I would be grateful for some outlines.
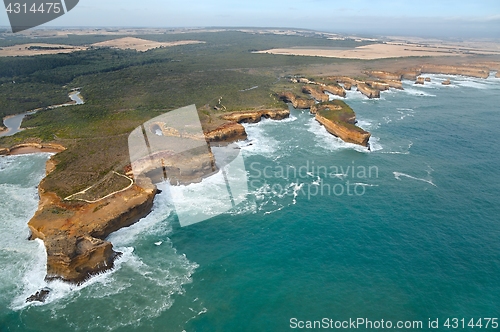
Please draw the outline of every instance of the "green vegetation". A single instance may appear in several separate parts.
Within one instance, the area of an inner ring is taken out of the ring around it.
[[[192,104],[197,104],[205,129],[211,129],[217,122],[218,113],[213,110],[220,97],[227,111],[267,107],[287,107],[273,95],[281,89],[296,89],[282,78],[287,75],[296,74],[311,65],[324,66],[346,63],[351,61],[314,57],[299,57],[252,53],[252,51],[278,47],[301,46],[352,47],[362,45],[353,41],[334,41],[323,38],[310,38],[294,36],[260,35],[229,31],[228,32],[149,35],[139,37],[160,41],[196,39],[207,43],[180,46],[151,50],[143,53],[129,50],[99,49],[65,54],[22,57],[0,58],[0,116],[18,113],[35,108],[66,102],[70,88],[80,87],[87,104],[41,111],[25,119],[22,127],[29,128],[11,137],[0,138],[0,147],[8,147],[21,142],[55,142],[66,146],[67,150],[56,155],[57,169],[44,180],[44,187],[63,198],[96,184],[114,171],[122,173],[129,163],[127,138],[130,132],[144,122],[167,111]],[[103,185],[100,190],[93,190],[92,195],[96,197],[109,191],[119,189],[120,181],[102,181]],[[71,36],[63,41],[58,40],[53,42],[76,45],[89,42],[95,36]],[[118,38],[107,35],[105,39]]]
[[[330,101],[316,104],[317,109],[317,113],[321,116],[334,122],[340,124],[345,127],[363,133],[366,131],[355,125],[355,113],[350,106],[341,100],[334,100]]]

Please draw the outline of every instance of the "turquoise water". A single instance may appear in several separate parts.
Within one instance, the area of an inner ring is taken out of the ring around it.
[[[374,321],[423,321],[425,331],[429,319],[463,318],[500,317],[500,202],[498,197],[500,153],[499,78],[486,80],[452,77],[453,86],[445,87],[439,83],[445,76],[431,75],[432,82],[422,87],[405,82],[405,91],[383,91],[381,100],[369,100],[354,92],[348,92],[347,102],[356,111],[360,126],[372,132],[372,151],[342,142],[327,133],[307,112],[292,110],[291,118],[282,122],[269,120],[246,126],[253,145],[241,144],[249,179],[250,192],[245,203],[224,214],[182,229],[164,192],[156,198],[154,211],[139,223],[115,233],[109,238],[123,254],[114,271],[98,276],[82,287],[43,282],[45,256],[42,243],[25,241],[29,233],[26,224],[37,207],[36,185],[43,176],[46,154],[0,157],[0,234],[0,262],[4,268],[0,272],[0,331],[290,331],[290,319],[306,320],[367,318]],[[46,285],[53,290],[45,305],[25,305],[24,299]],[[212,188],[206,181],[197,187],[201,196]]]

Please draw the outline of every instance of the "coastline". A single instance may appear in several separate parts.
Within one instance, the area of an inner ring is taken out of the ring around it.
[[[28,223],[31,233],[30,240],[41,239],[44,243],[47,254],[47,280],[59,279],[74,284],[81,284],[93,276],[114,268],[114,262],[122,253],[114,251],[112,243],[105,240],[110,234],[124,227],[130,226],[149,214],[152,210],[154,197],[159,192],[149,179],[141,177],[134,179],[132,184],[122,190],[113,193],[95,201],[67,201],[44,189],[44,183],[47,177],[57,167],[52,157],[46,164],[46,175],[39,184],[39,205],[37,211]],[[289,110],[268,109],[228,113],[222,116],[227,122],[216,130],[206,134],[209,140],[209,133],[213,136],[211,142],[222,143],[246,138],[246,133],[240,122],[258,122],[263,118],[283,119],[289,117]],[[66,150],[64,146],[52,143],[43,144],[33,143],[24,143],[0,150],[0,155],[18,155],[45,152],[56,153]],[[48,295],[40,291],[32,296],[28,300],[43,302],[43,298],[39,298],[36,294]],[[243,128],[244,137],[240,136],[240,132],[234,130],[234,123]]]
[[[0,156],[15,155],[19,155],[37,153],[58,153],[67,149],[62,145],[53,143],[37,144],[39,143],[24,143],[18,144],[13,146],[9,148],[0,148]]]
[[[120,228],[130,226],[151,212],[153,200],[157,192],[153,184],[154,190],[149,183],[144,184],[145,189],[138,185],[104,199],[92,203],[74,206],[67,204],[54,194],[43,190],[44,178],[40,183],[39,189],[40,197],[39,208],[37,212],[29,222],[32,238],[39,238],[43,240],[47,251],[47,279],[61,279],[68,282],[79,284],[84,282],[94,275],[113,268],[115,259],[121,255],[113,250],[113,244],[104,240],[108,235]],[[259,122],[263,116],[279,120],[288,117],[290,110],[255,110],[225,113],[220,117],[227,122],[207,133],[209,140],[218,143],[239,140],[247,136],[241,122]],[[25,143],[8,148],[0,149],[0,155],[13,155],[43,152],[57,153],[66,150],[62,145],[54,144],[47,144]],[[301,103],[298,108],[310,108],[314,103],[314,93],[309,94],[311,98],[305,98],[283,93],[282,98],[292,103]],[[71,236],[64,235],[57,226],[63,226],[67,220],[74,220],[72,228],[67,229]],[[122,202],[138,196],[143,197],[132,204],[127,205]],[[366,146],[369,136],[358,140],[361,144]],[[54,164],[50,166],[47,162],[47,176],[54,168]],[[99,213],[100,223],[94,223],[96,213]],[[334,132],[338,133],[340,129],[336,128],[328,132]],[[371,88],[377,90],[374,83]],[[58,211],[56,215],[49,211]],[[422,74],[415,71],[415,75]],[[314,82],[308,80],[307,84]]]

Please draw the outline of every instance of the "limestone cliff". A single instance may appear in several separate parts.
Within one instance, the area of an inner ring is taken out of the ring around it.
[[[209,142],[230,142],[234,141],[243,140],[247,138],[247,134],[244,127],[240,124],[236,122],[232,121],[226,123],[219,127],[214,130],[205,133],[205,136]]]
[[[301,98],[301,97],[295,95],[293,92],[289,91],[285,91],[278,94],[279,99],[283,100],[283,101],[291,103],[294,108],[299,109],[308,109],[313,105],[315,104],[314,100],[310,99]]]
[[[354,111],[346,104],[340,100],[336,100],[334,101],[328,102],[315,105],[311,110],[311,112],[316,114],[315,116],[316,120],[324,126],[328,132],[340,138],[346,142],[352,143],[368,147],[368,142],[371,134],[356,126],[356,117]]]
[[[500,78],[500,71],[497,72],[495,77],[498,78]]]
[[[328,80],[334,81],[338,83],[349,84],[352,86],[356,86],[357,85],[357,81],[347,76],[330,76],[332,77],[327,77]]]
[[[215,129],[207,132],[205,134],[206,139],[210,142],[230,142],[247,139],[247,133],[241,123],[257,123],[263,118],[268,118],[276,120],[281,120],[286,118],[290,115],[290,111],[287,109],[262,109],[258,110],[254,110],[235,112],[227,114],[223,114],[221,118],[228,121]]]
[[[324,85],[323,87],[324,91],[328,92],[334,95],[339,95],[337,96],[345,97],[346,96],[346,92],[344,88],[338,85]],[[349,88],[348,90],[350,90],[350,85]],[[349,83],[344,83],[347,84]]]
[[[421,66],[421,73],[439,74],[456,75],[460,75],[486,79],[489,75],[489,67],[461,66],[436,65],[426,64]]]
[[[13,146],[9,148],[0,148],[0,155],[16,154],[24,151],[29,152],[39,151],[40,152],[58,152],[63,151],[67,148],[59,144],[51,143],[22,143]]]
[[[421,76],[420,77],[419,76],[415,82],[415,84],[419,84],[424,85],[425,81],[425,78]]]
[[[47,253],[47,279],[61,279],[65,281],[78,284],[83,282],[91,276],[113,268],[115,259],[121,254],[114,251],[111,243],[105,240],[109,234],[123,227],[129,226],[148,214],[152,208],[153,200],[157,191],[155,186],[146,178],[137,179],[131,187],[94,203],[72,203],[62,200],[54,193],[44,191],[44,181],[40,182],[39,189],[40,200],[38,210],[28,224],[31,231],[31,239],[39,238],[44,241]]]
[[[277,120],[281,120],[286,118],[290,115],[290,111],[287,109],[263,109],[261,110],[255,110],[235,112],[223,115],[222,118],[226,120],[234,121],[240,123],[256,123],[260,121],[262,117]]]
[[[371,135],[370,133],[357,131],[335,122],[328,119],[324,117],[319,114],[316,114],[315,119],[320,123],[325,126],[326,130],[335,136],[339,137],[346,142],[357,144],[363,146],[368,147],[368,142]]]
[[[442,85],[450,85],[451,83],[450,79],[448,79],[444,81],[443,80]]]
[[[401,81],[389,80],[382,81],[390,86],[389,87],[401,90],[404,90],[403,86]]]
[[[311,85],[307,85],[302,88],[302,92],[309,94],[317,101],[320,102],[328,101],[329,97],[325,94],[323,89],[319,86]]]
[[[358,82],[357,87],[358,91],[359,91],[363,94],[369,98],[380,98],[380,91],[377,89],[371,87],[365,83],[363,82]]]
[[[415,81],[417,78],[421,73],[421,69],[419,68],[413,68],[415,69],[403,70],[405,71],[400,71],[399,74],[401,74],[402,79],[410,80]]]
[[[388,83],[381,82],[377,81],[366,81],[365,83],[369,85],[371,87],[380,91],[384,91],[389,90],[390,86]]]
[[[364,71],[363,73],[371,77],[377,78],[383,80],[388,80],[399,81],[403,78],[401,73],[393,73],[385,71],[382,71],[372,70],[370,71]]]

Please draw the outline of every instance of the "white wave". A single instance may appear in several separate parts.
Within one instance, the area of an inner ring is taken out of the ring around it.
[[[354,86],[351,90],[346,90],[346,97],[342,97],[337,95],[332,95],[334,94],[327,93],[329,96],[329,100],[339,99],[342,100],[370,100],[370,99],[357,90]]]
[[[173,207],[171,202],[169,199],[169,189],[165,183],[161,183],[156,185],[162,192],[156,196],[153,204],[153,208],[150,214],[136,223],[128,227],[119,230],[111,234],[107,239],[109,241],[115,246],[128,246],[138,239],[146,236],[159,234],[166,235],[170,234],[172,230],[172,226],[171,223],[166,221],[173,213]]]
[[[414,177],[410,175],[404,173],[398,172],[393,172],[394,176],[397,180],[401,180],[401,177],[404,177],[420,181],[425,182],[434,186],[437,187],[431,180],[429,180],[421,178]]]
[[[370,184],[362,183],[355,183],[352,185],[356,186],[371,187],[378,187],[379,185]]]
[[[356,125],[368,131],[375,130],[379,128],[380,124],[375,122],[374,120],[366,119],[358,119]]]
[[[268,156],[275,155],[276,151],[279,150],[279,142],[271,136],[266,133],[266,127],[284,124],[279,122],[288,120],[278,120],[264,119],[260,122],[255,124],[242,124],[244,126],[251,144],[251,145],[246,142],[237,142],[238,146],[242,149],[244,155],[261,155]],[[288,122],[296,121],[298,117],[292,116]]]
[[[411,109],[398,109],[397,112],[398,114],[399,112],[400,116],[398,120],[403,120],[407,117],[414,117],[414,111]]]
[[[484,82],[480,82],[475,80],[459,80],[461,81],[456,81],[456,84],[462,87],[477,89],[481,89],[482,90],[491,88],[491,84],[488,84],[485,80]]]
[[[472,77],[459,75],[430,74],[425,74],[425,76],[431,78],[431,82],[427,82],[422,86],[418,87],[426,87],[434,85],[438,87],[465,87],[477,89],[488,89],[498,87],[498,83],[500,83],[500,79],[496,78],[490,72],[490,76],[486,79]],[[446,86],[442,85],[443,80],[444,81],[450,78],[451,84]]]
[[[10,303],[9,307],[14,310],[21,310],[29,306],[39,306],[41,311],[50,311],[49,315],[85,330],[102,329],[112,330],[119,327],[133,324],[142,319],[156,317],[173,304],[175,294],[184,293],[183,285],[190,282],[197,265],[175,251],[167,236],[171,231],[171,209],[163,193],[156,197],[153,210],[148,216],[132,226],[117,231],[109,237],[117,251],[123,254],[116,260],[114,269],[93,277],[83,284],[78,286],[58,280],[48,282],[44,280],[46,272],[46,253],[42,240],[28,241],[27,222],[36,209],[38,200],[36,186],[44,174],[46,155],[38,158],[31,156],[20,156],[0,158],[0,196],[10,198],[0,200],[0,214],[6,220],[0,224],[0,232],[12,236],[0,238],[0,248],[7,248],[0,257],[0,264],[10,267],[0,271],[0,298],[3,303]],[[160,238],[160,246],[153,246],[146,257],[141,257],[135,253],[135,247],[148,237]],[[34,302],[26,303],[25,299],[42,289],[51,290],[45,303]],[[109,304],[107,310],[97,312],[93,306],[85,303],[94,303],[97,298],[105,299]],[[34,175],[29,167],[38,166],[38,171]],[[31,176],[23,176],[22,169]],[[79,312],[77,318],[71,313]],[[31,163],[34,157],[37,163]],[[8,178],[11,183],[5,183]]]
[[[410,154],[410,150],[413,144],[414,143],[410,141],[406,150],[402,150],[404,149],[400,146],[401,150],[399,151],[384,151],[380,153],[387,154],[399,154],[406,155]]]
[[[269,121],[273,121],[281,123],[285,123],[297,121],[295,120],[299,119],[295,116],[291,114],[290,115],[290,116],[284,119],[280,120],[275,120],[269,119]]]
[[[380,143],[380,139],[379,137],[371,136],[369,140],[370,151],[373,152],[379,151],[384,149],[382,145]]]
[[[405,87],[404,90],[401,90],[402,93],[404,93],[415,96],[434,97],[436,97],[437,96],[423,91],[416,88]]]
[[[170,195],[169,200],[175,203],[175,207],[180,224],[184,226],[206,220],[219,215],[227,213],[231,213],[231,210],[240,204],[247,201],[248,195],[247,180],[245,176],[247,174],[243,164],[232,168],[231,171],[227,171],[227,167],[232,165],[226,166],[217,173],[204,179],[200,182],[187,185],[171,186],[169,191]]]
[[[0,264],[5,268],[0,270],[0,303],[10,303],[10,307],[19,307],[19,303],[24,304],[26,298],[36,293],[38,283],[43,282],[45,275],[46,254],[42,241],[28,241],[30,233],[27,223],[36,211],[38,204],[38,195],[36,187],[43,177],[45,172],[45,163],[50,154],[33,154],[27,155],[0,157],[0,210],[0,233],[7,235],[0,238]]]
[[[244,203],[243,205],[248,204],[252,206],[252,210],[249,209],[238,214],[250,213],[254,214],[260,212],[266,215],[278,212],[297,203],[297,199],[303,189],[304,183],[300,183],[298,182],[283,183],[279,182],[273,183],[269,183],[265,182],[258,187],[253,189],[250,193],[248,203]]]
[[[141,257],[135,253],[134,247],[117,247],[124,254],[116,261],[117,267],[114,273],[107,273],[93,278],[82,287],[76,287],[71,290],[70,295],[51,304],[40,307],[42,311],[49,311],[52,317],[83,330],[113,330],[136,324],[140,321],[153,319],[172,306],[174,302],[174,294],[184,294],[183,285],[192,282],[191,277],[198,265],[188,261],[184,255],[179,255],[168,240],[168,246],[157,247],[153,250],[148,251],[148,256]],[[105,301],[105,310],[96,310],[95,306]],[[64,283],[60,282],[60,287],[69,287]],[[52,284],[53,294],[58,292]],[[79,312],[75,317],[74,312]]]

